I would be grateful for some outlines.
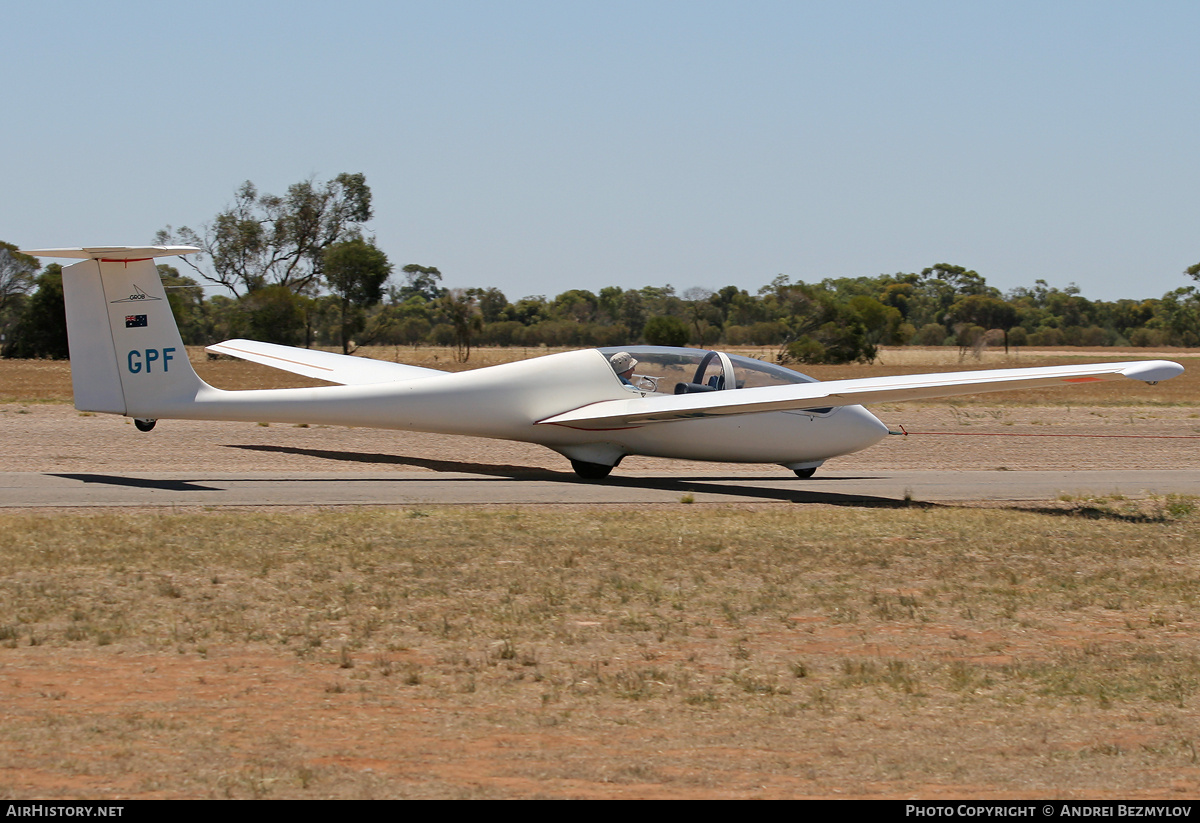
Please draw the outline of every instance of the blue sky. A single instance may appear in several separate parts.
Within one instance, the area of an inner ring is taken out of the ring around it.
[[[300,179],[363,171],[375,197],[374,233],[394,264],[438,265],[448,286],[498,286],[511,298],[610,285],[739,286],[753,291],[781,273],[800,281],[918,270],[942,261],[972,267],[1004,291],[1042,279],[1061,287],[1073,282],[1094,299],[1155,297],[1191,282],[1181,271],[1200,260],[1200,48],[1199,2],[455,2],[63,2],[3,3],[6,34],[0,65],[7,119],[0,155],[0,239],[26,247],[145,243],[166,224],[198,227],[229,203],[242,180],[278,194]]]

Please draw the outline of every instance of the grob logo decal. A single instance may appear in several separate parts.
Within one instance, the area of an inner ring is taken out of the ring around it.
[[[130,295],[126,298],[110,301],[110,303],[123,303],[145,301],[154,301],[161,300],[162,298],[149,295],[136,284],[133,286],[135,293]]]

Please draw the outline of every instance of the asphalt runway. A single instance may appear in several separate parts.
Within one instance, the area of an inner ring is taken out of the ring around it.
[[[616,474],[600,483],[580,481],[572,473],[501,466],[476,472],[436,471],[360,473],[196,472],[134,472],[117,474],[69,472],[0,472],[0,508],[95,507],[399,506],[461,504],[541,505],[545,504],[780,503],[816,503],[863,506],[902,506],[915,502],[1018,501],[1050,501],[1062,495],[1122,495],[1130,497],[1174,493],[1200,495],[1200,470],[1112,471],[829,471],[809,480],[790,479],[780,473],[695,476],[642,473]]]

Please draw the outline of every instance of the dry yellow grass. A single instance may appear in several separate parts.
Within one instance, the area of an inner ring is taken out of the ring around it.
[[[0,793],[7,797],[869,797],[1184,798],[1200,792],[1200,668],[1196,618],[1200,531],[1194,500],[1064,501],[1036,512],[918,507],[891,509],[678,506],[635,512],[497,509],[94,515],[0,515],[5,617],[0,627]]]

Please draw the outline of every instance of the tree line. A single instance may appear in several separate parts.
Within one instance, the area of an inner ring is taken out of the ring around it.
[[[477,346],[605,346],[630,344],[775,347],[780,361],[806,363],[869,362],[880,345],[958,346],[963,353],[987,346],[1200,346],[1200,294],[1195,286],[1182,286],[1154,300],[1089,301],[1074,284],[1060,290],[1041,279],[1003,294],[976,271],[942,262],[917,272],[803,282],[779,275],[753,293],[733,285],[716,290],[689,288],[680,293],[670,285],[639,288],[570,289],[555,296],[533,295],[513,301],[495,287],[446,288],[437,266],[410,263],[397,271],[366,230],[373,215],[370,189],[362,174],[342,174],[329,181],[302,180],[281,196],[262,193],[249,181],[237,190],[232,204],[199,229],[166,227],[155,236],[155,244],[181,243],[200,247],[202,254],[184,258],[188,274],[169,264],[159,266],[185,345],[203,345],[237,337],[301,346],[339,346],[346,354],[365,344],[452,346],[464,362]],[[0,332],[3,357],[67,357],[60,267],[55,263],[42,268],[10,243],[0,243]],[[230,294],[205,297],[201,282],[222,285]],[[1200,262],[1183,273],[1200,283]]]

